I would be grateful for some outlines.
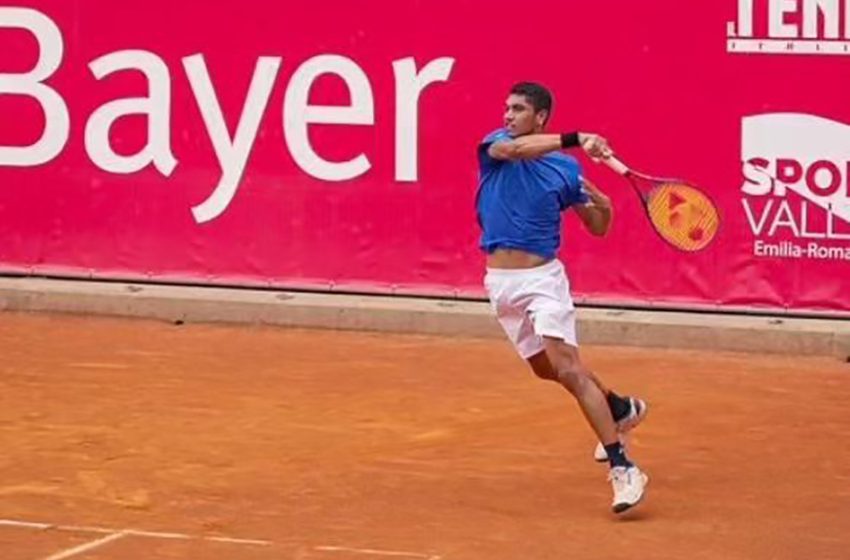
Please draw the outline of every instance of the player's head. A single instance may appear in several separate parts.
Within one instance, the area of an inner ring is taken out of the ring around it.
[[[552,111],[553,100],[550,91],[545,87],[539,84],[531,82],[519,82],[512,87],[507,101],[504,119],[506,128],[511,136],[519,136],[542,131],[548,121]]]

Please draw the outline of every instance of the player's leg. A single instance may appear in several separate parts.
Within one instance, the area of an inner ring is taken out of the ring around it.
[[[582,409],[602,442],[613,445],[618,443],[617,429],[605,396],[579,360],[577,348],[567,344],[564,340],[575,341],[575,313],[564,285],[563,268],[557,263],[547,268],[550,272],[530,271],[525,273],[489,272],[485,282],[493,309],[506,334],[520,355],[530,362],[541,377],[556,381],[562,385],[578,399]],[[535,285],[534,292],[526,293],[529,285]],[[531,280],[541,279],[536,285]]]
[[[592,371],[588,369],[587,373],[604,394],[613,418],[617,424],[617,428],[620,436],[620,441],[625,445],[627,441],[626,434],[636,427],[645,417],[648,409],[646,403],[641,399],[629,396],[621,397],[606,387]],[[526,360],[537,377],[544,380],[559,382],[558,377],[544,350],[539,352]],[[603,444],[598,442],[593,453],[594,460],[601,463],[608,462],[607,453]]]
[[[562,265],[556,264],[547,268],[528,288],[530,301],[528,305],[529,317],[538,336],[548,336],[565,341],[569,345],[577,348],[577,337],[576,314],[570,292],[569,281]],[[629,397],[622,397],[612,391],[590,370],[583,368],[588,378],[595,384],[604,395],[612,416],[617,423],[618,432],[625,433],[632,429],[644,418],[647,409],[643,401]],[[553,377],[553,366],[550,357],[545,355],[540,357],[528,356],[534,359],[529,361],[533,370],[544,379]],[[604,463],[608,458],[603,443],[599,443],[594,451],[594,459]]]
[[[529,360],[545,352],[551,366],[549,370],[539,370],[543,375],[556,380],[575,395],[600,440],[611,446],[605,449],[613,466],[610,476],[614,489],[614,512],[620,512],[633,506],[642,499],[646,477],[626,457],[618,438],[616,426],[603,393],[581,365],[575,340],[575,313],[562,267],[556,262],[532,271],[513,273],[488,271],[485,282],[493,309],[502,327],[522,358]],[[550,356],[547,346],[554,348]]]
[[[586,369],[586,372],[589,377],[604,394],[614,420],[618,422],[634,414],[633,405],[638,406],[641,401],[627,397],[622,397],[606,387],[602,381],[594,374],[592,370]],[[557,375],[545,351],[542,351],[527,360],[535,375],[541,379],[553,381],[558,381]]]
[[[588,371],[581,362],[577,348],[568,344],[564,340],[544,335],[543,342],[545,355],[551,367],[551,372],[557,381],[563,386],[576,398],[582,411],[601,442],[606,445],[612,445],[618,442],[616,425],[603,393],[590,376]],[[612,459],[619,462],[620,458],[616,457]]]
[[[558,380],[576,399],[588,421],[603,444],[611,468],[609,476],[614,490],[613,510],[618,513],[633,507],[642,499],[648,478],[630,461],[620,440],[616,424],[603,390],[580,359],[577,342],[576,313],[569,290],[569,283],[563,267],[559,263],[544,270],[524,287],[523,295],[529,302],[526,308],[535,333],[542,343],[547,357]],[[528,359],[536,354],[526,354]]]
[[[582,411],[604,446],[611,469],[609,477],[612,483],[614,494],[612,508],[615,513],[621,513],[638,504],[643,498],[648,478],[627,456],[625,449],[619,440],[618,432],[603,392],[591,378],[581,361],[577,348],[558,338],[544,336],[543,341],[546,354],[557,376],[558,381],[575,397]]]

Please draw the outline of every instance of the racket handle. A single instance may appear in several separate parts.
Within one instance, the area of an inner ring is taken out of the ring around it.
[[[614,156],[610,156],[601,160],[601,161],[610,168],[617,173],[624,176],[630,174],[630,169],[622,162]]]

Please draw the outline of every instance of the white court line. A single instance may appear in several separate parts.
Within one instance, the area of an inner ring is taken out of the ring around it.
[[[127,534],[123,532],[115,533],[91,542],[57,553],[46,558],[45,560],[63,560],[100,547],[127,536]]]
[[[0,519],[0,526],[6,526],[24,528],[38,529],[43,530],[49,529],[54,526],[49,524],[26,522],[10,520],[6,520]]]
[[[108,535],[120,534],[124,536],[129,536],[168,540],[203,540],[217,542],[258,546],[269,546],[275,544],[270,541],[251,539],[245,539],[226,537],[202,536],[196,536],[178,533],[145,531],[133,529],[114,529],[98,527],[78,526],[68,526],[0,519],[0,526],[45,530],[53,530],[67,532],[96,533]]]
[[[206,537],[205,540],[217,542],[227,543],[234,544],[241,544],[263,546],[269,546],[274,544],[268,541],[248,539],[243,539],[224,537]]]
[[[186,540],[199,539],[203,537],[193,537],[189,535],[176,533],[154,532],[129,529],[125,531],[132,536],[169,540]]]
[[[48,529],[51,529],[68,532],[94,533],[107,534],[112,534],[121,531],[117,531],[113,529],[100,528],[96,527],[78,526],[49,526]]]
[[[441,560],[441,557],[418,553],[369,549],[361,549],[336,546],[316,546],[313,550],[328,552],[343,552],[356,553],[365,555],[382,556],[402,557],[411,558],[420,558],[426,560]]]
[[[10,527],[68,532],[103,534],[107,536],[59,553],[49,557],[43,560],[63,560],[128,536],[172,540],[198,540],[234,544],[258,546],[273,546],[274,542],[265,540],[245,539],[227,537],[205,536],[196,536],[180,533],[156,532],[131,529],[112,529],[100,527],[74,526],[68,526],[13,520],[0,519],[0,527]],[[312,549],[321,552],[342,552],[376,556],[430,560],[442,560],[442,556],[410,552],[355,548],[339,546],[316,546]]]

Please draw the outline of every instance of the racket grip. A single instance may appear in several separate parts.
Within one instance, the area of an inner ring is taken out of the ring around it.
[[[610,156],[601,160],[601,161],[610,168],[617,173],[624,176],[629,174],[630,172],[629,168],[622,162],[614,156]]]

